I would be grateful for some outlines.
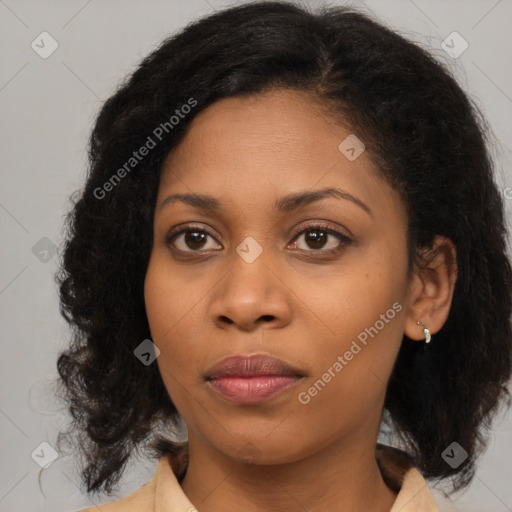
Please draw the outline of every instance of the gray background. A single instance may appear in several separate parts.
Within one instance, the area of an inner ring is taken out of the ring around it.
[[[42,472],[30,454],[44,441],[54,446],[56,432],[67,420],[66,412],[52,397],[51,381],[56,377],[56,353],[65,346],[69,331],[59,314],[57,292],[53,279],[59,257],[51,251],[63,242],[62,225],[70,194],[84,183],[86,164],[85,144],[95,116],[103,101],[113,92],[119,80],[132,71],[137,62],[167,36],[190,21],[232,3],[213,0],[160,1],[80,0],[56,1],[0,0],[1,67],[0,72],[0,158],[1,166],[0,223],[3,243],[0,273],[0,306],[2,343],[0,401],[0,512],[42,511],[65,512],[115,499],[111,497],[91,499],[80,492],[75,458],[61,456]],[[371,0],[353,3],[362,6],[398,31],[433,49],[436,55],[450,65],[460,82],[485,113],[493,133],[492,151],[497,161],[497,180],[506,200],[508,222],[512,224],[512,183],[510,137],[512,113],[511,0],[485,1]],[[449,503],[436,491],[440,511],[499,512],[512,511],[512,414],[506,411],[496,421],[489,449],[480,461],[476,477],[468,492]],[[157,465],[143,460],[134,460],[125,476],[118,497],[128,494],[151,478]],[[440,43],[455,30],[467,41],[469,48],[456,60],[446,54]],[[30,45],[45,30],[59,43],[54,54],[43,60]],[[310,5],[320,5],[326,2],[311,0]]]

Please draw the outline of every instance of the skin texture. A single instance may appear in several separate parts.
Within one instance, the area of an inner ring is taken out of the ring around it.
[[[374,454],[388,380],[404,334],[421,343],[423,330],[415,321],[420,320],[435,334],[443,325],[449,312],[456,270],[453,245],[446,239],[436,238],[437,252],[429,271],[414,270],[410,280],[407,275],[406,210],[399,196],[377,173],[366,152],[350,162],[337,147],[352,131],[335,123],[313,97],[291,90],[276,90],[255,96],[220,100],[197,115],[184,139],[165,161],[159,188],[154,219],[154,242],[145,282],[145,302],[153,340],[161,352],[157,360],[168,393],[188,425],[190,464],[181,487],[200,512],[295,510],[321,511],[336,510],[342,502],[346,511],[389,511],[396,496],[383,482]],[[297,384],[265,402],[251,405],[232,403],[215,393],[203,377],[210,367],[229,355],[257,353],[275,356],[302,370],[306,376]],[[350,347],[359,334],[374,324],[397,302],[402,308],[306,405],[298,400]],[[286,213],[274,211],[273,202],[289,194],[326,188],[340,188],[368,206],[370,214],[351,200],[328,197]],[[169,194],[191,193],[213,195],[221,204],[222,212],[205,211],[176,200],[160,207]],[[188,225],[212,233],[203,243],[187,243],[183,234],[166,243],[166,236]],[[351,240],[345,244],[332,235],[308,241],[307,226],[323,223]],[[235,250],[248,235],[256,240],[263,252],[249,264]],[[338,254],[321,256],[325,249],[342,247]]]

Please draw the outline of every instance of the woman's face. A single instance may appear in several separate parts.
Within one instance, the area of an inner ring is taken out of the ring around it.
[[[154,221],[154,243],[145,281],[145,300],[153,341],[160,351],[157,363],[169,395],[188,425],[190,437],[229,456],[243,459],[249,455],[263,463],[285,463],[304,458],[334,445],[349,447],[376,440],[387,383],[402,340],[408,300],[405,209],[397,193],[377,175],[365,151],[358,156],[349,140],[339,147],[351,131],[335,124],[311,96],[288,90],[278,90],[264,95],[220,100],[197,115],[180,145],[166,158],[159,188]],[[216,373],[211,369],[228,356],[270,356],[284,361],[291,369],[278,368],[264,361],[252,366],[226,364],[223,372]]]

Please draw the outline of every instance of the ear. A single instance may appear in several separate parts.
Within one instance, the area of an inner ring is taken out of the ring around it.
[[[408,306],[405,327],[405,333],[408,338],[415,340],[424,340],[423,327],[428,328],[432,335],[440,330],[448,317],[452,302],[453,294],[457,277],[457,269],[456,250],[454,244],[446,237],[436,236],[431,248],[427,248],[422,253],[422,261],[414,266],[409,285]]]

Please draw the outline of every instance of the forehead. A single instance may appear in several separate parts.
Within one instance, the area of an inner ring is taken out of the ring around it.
[[[287,162],[291,159],[308,161],[312,158],[320,142],[324,150],[328,148],[328,156],[337,156],[337,142],[340,137],[340,131],[350,131],[335,124],[333,120],[327,117],[326,108],[318,100],[303,92],[284,89],[267,92],[263,94],[222,99],[216,102],[198,114],[191,123],[187,134],[181,144],[169,155],[168,162],[178,159],[208,160],[213,154],[218,158],[222,152],[227,160],[231,161],[235,156],[243,159],[244,166],[249,166],[252,160],[268,157],[270,152],[275,166]]]

